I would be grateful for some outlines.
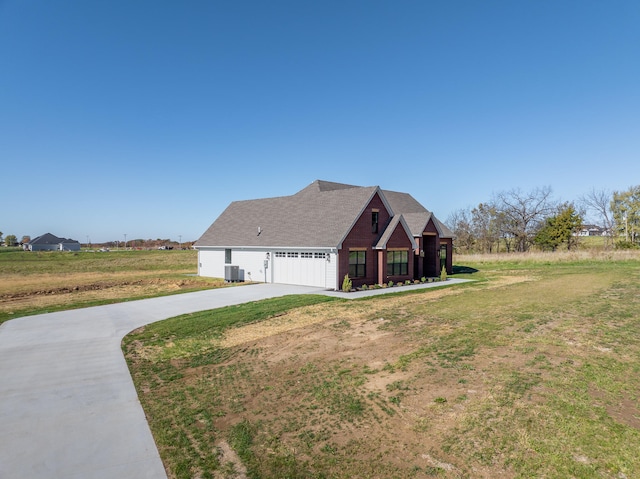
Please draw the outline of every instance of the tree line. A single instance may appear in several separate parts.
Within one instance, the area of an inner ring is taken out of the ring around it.
[[[610,192],[594,188],[574,202],[562,202],[553,198],[551,187],[537,188],[524,192],[518,188],[497,193],[486,203],[481,203],[474,207],[460,209],[450,214],[446,222],[456,236],[454,243],[455,251],[467,253],[525,252],[534,247],[553,252],[560,248],[571,250],[577,246],[579,238],[578,234],[588,217],[602,228],[606,246],[620,248],[640,248],[640,186],[633,186],[626,190]]]
[[[24,242],[26,242],[30,241],[30,237],[28,236],[24,236],[21,242],[19,243],[16,235],[10,234],[5,237],[3,237],[3,232],[0,231],[0,245],[4,244],[6,246],[16,246]]]

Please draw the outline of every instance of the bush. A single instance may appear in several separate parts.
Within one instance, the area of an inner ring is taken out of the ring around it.
[[[348,274],[344,277],[342,285],[342,291],[345,292],[350,292],[352,288],[352,282]]]
[[[368,288],[369,287],[365,284],[363,284],[361,288],[363,290],[367,290]]]
[[[447,277],[447,273],[446,268],[442,268],[440,276],[440,280],[442,281],[446,281]]]
[[[392,287],[394,286],[394,282],[390,280],[388,283],[388,287]]]
[[[423,277],[419,280],[423,283],[427,282],[427,278],[423,276]]]
[[[616,249],[634,249],[638,248],[638,245],[630,241],[622,240],[618,240],[615,244]]]

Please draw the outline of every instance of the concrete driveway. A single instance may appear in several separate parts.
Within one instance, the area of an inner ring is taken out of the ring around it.
[[[166,474],[147,423],[120,347],[122,338],[133,329],[152,322],[182,314],[290,294],[319,292],[317,288],[272,284],[262,284],[220,289],[14,319],[0,325],[0,478],[33,479],[109,478],[119,479],[166,478]]]

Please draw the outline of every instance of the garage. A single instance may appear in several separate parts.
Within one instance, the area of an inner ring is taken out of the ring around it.
[[[327,253],[319,251],[275,251],[272,269],[273,283],[296,284],[321,287],[326,287],[327,273]]]

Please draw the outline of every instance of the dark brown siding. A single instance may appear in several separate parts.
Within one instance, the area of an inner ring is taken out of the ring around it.
[[[363,284],[374,284],[378,282],[377,274],[378,266],[378,257],[377,252],[372,249],[384,231],[390,220],[390,215],[381,199],[379,195],[375,194],[343,242],[343,246],[339,253],[339,282],[340,286],[344,277],[349,272],[349,248],[366,248],[366,277],[362,278],[352,278],[353,286],[360,286]],[[378,209],[378,223],[379,221],[378,233],[373,233],[371,221],[373,209]]]
[[[408,249],[408,274],[399,276],[387,276],[386,254],[385,257],[385,264],[381,265],[384,271],[385,282],[389,280],[396,282],[414,279],[414,263],[413,259],[414,253],[410,239],[401,224],[398,224],[387,244],[387,250],[392,249]]]

